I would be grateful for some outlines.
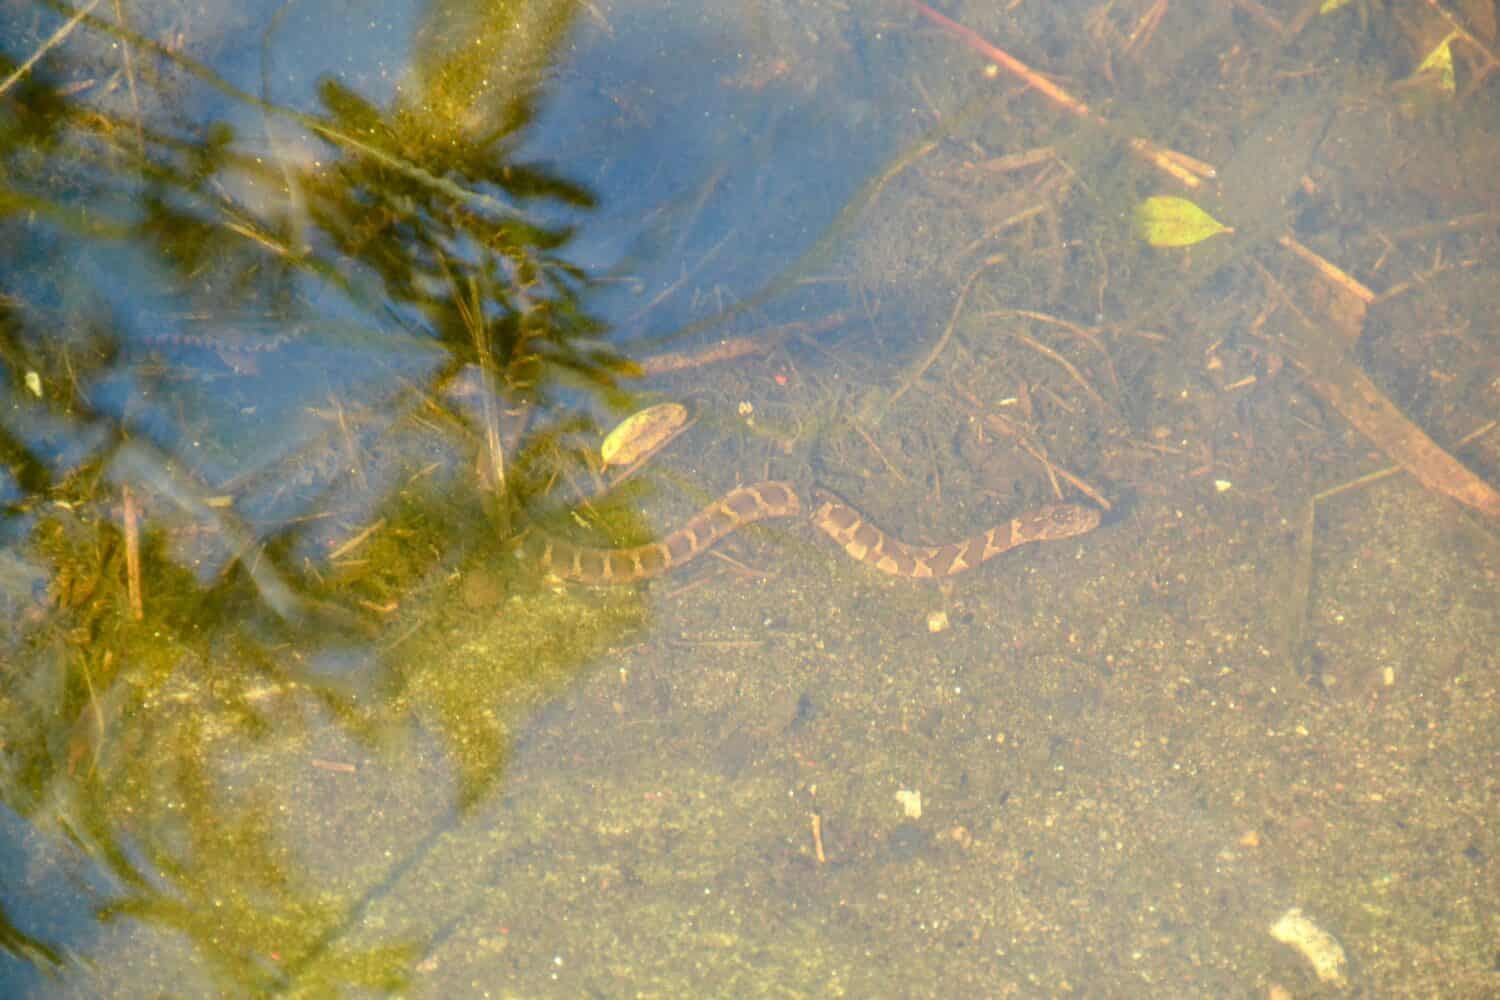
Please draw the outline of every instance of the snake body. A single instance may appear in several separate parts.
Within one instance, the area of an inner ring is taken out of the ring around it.
[[[799,496],[789,483],[774,480],[736,487],[658,541],[628,548],[597,548],[575,544],[552,535],[540,534],[536,557],[547,574],[593,586],[624,584],[655,577],[689,563],[739,528],[761,520],[792,517],[805,512]],[[1097,527],[1101,518],[1098,509],[1074,504],[1049,505],[1031,510],[969,538],[941,546],[913,546],[890,537],[837,497],[820,491],[820,505],[809,515],[812,525],[833,539],[849,556],[894,576],[915,579],[934,579],[965,572],[1004,552],[1027,543],[1062,539],[1083,534]]]

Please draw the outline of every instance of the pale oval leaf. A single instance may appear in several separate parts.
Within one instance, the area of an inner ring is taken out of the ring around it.
[[[601,459],[606,466],[625,466],[633,464],[655,452],[674,436],[686,422],[688,415],[686,408],[676,403],[662,403],[644,409],[625,419],[607,435],[601,445]]]
[[[1232,231],[1189,200],[1171,196],[1153,196],[1139,203],[1134,210],[1134,231],[1139,238],[1155,247],[1181,247],[1193,245],[1219,233]]]

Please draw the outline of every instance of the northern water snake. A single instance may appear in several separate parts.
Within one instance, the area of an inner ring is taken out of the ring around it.
[[[805,512],[799,496],[789,483],[774,480],[736,487],[658,541],[628,548],[598,548],[579,545],[549,534],[536,533],[532,553],[546,573],[592,586],[623,584],[658,576],[688,563],[743,526],[766,519],[794,517]],[[890,537],[837,497],[819,490],[820,505],[809,515],[812,524],[839,544],[848,555],[891,575],[915,579],[935,579],[967,571],[995,556],[1023,544],[1069,538],[1093,530],[1101,522],[1098,509],[1074,504],[1060,504],[1036,508],[961,541],[939,546],[913,546]]]

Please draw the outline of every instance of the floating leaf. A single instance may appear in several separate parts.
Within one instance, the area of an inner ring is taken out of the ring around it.
[[[1134,228],[1137,236],[1154,247],[1180,247],[1193,245],[1221,232],[1233,232],[1230,228],[1221,224],[1191,201],[1171,196],[1153,196],[1136,205],[1134,213]]]
[[[623,466],[630,465],[652,454],[677,435],[689,416],[685,407],[675,403],[662,403],[637,412],[617,425],[606,437],[601,445],[601,458],[605,465]]]
[[[1324,0],[1319,10],[1319,15],[1327,15],[1348,4],[1351,0]]]
[[[1450,43],[1456,37],[1456,33],[1449,33],[1426,57],[1412,76],[1416,77],[1428,75],[1437,80],[1440,87],[1444,92],[1451,94],[1456,91],[1456,80]]]

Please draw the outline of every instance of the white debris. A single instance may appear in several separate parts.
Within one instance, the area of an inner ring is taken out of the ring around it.
[[[1294,907],[1287,911],[1270,927],[1269,932],[1276,940],[1296,948],[1312,966],[1319,980],[1342,987],[1346,984],[1345,974],[1347,961],[1343,947],[1331,934],[1319,927],[1298,908]]]

